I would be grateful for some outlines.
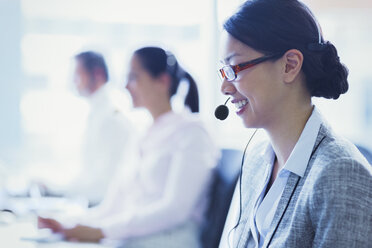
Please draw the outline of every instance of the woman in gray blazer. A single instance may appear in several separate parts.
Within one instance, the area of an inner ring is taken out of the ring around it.
[[[296,0],[252,0],[243,4],[236,14],[229,18],[224,25],[223,59],[225,64],[220,70],[223,81],[221,91],[232,98],[237,108],[237,113],[247,128],[263,128],[269,136],[269,142],[260,144],[249,151],[242,169],[242,174],[235,195],[241,196],[236,210],[232,204],[219,247],[372,247],[372,171],[370,165],[351,143],[335,134],[312,103],[312,97],[337,98],[348,90],[347,69],[340,61],[336,48],[332,43],[323,39],[320,27],[310,10],[302,3]]]

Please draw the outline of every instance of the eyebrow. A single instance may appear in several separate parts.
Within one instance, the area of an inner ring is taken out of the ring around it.
[[[235,57],[240,56],[242,55],[238,53],[234,53],[228,56],[222,61],[221,62],[229,63],[232,58]]]

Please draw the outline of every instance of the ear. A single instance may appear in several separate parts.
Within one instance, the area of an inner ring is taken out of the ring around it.
[[[285,63],[284,74],[283,73],[284,78],[283,79],[285,83],[292,83],[300,73],[302,67],[303,61],[303,55],[299,50],[295,49],[291,49],[286,52],[283,56],[284,62]]]
[[[171,83],[171,79],[170,75],[166,73],[162,73],[158,78],[158,80],[161,86],[167,90],[169,90]]]

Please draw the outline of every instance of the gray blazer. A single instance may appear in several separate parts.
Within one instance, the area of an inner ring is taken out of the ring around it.
[[[313,150],[313,155],[310,159],[303,178],[291,172],[276,211],[271,225],[271,229],[266,236],[263,247],[299,247],[303,248],[310,247],[330,247],[335,248],[372,247],[372,167],[359,152],[353,144],[335,135],[324,122],[320,128]],[[255,200],[260,192],[258,185],[263,183],[265,168],[260,152],[263,148],[263,144],[248,154],[243,170],[242,185],[242,212],[241,221],[234,234],[234,247],[242,248],[251,247],[253,240],[249,224]]]

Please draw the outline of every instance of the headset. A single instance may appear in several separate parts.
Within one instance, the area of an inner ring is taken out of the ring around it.
[[[226,105],[230,98],[230,96],[223,105],[219,105],[215,110],[215,117],[220,120],[224,120],[228,117],[229,113],[229,110],[227,106]]]
[[[240,169],[239,178],[239,205],[240,203],[239,211],[239,215],[238,220],[234,227],[229,231],[227,238],[229,247],[230,247],[230,241],[229,243],[231,232],[234,230],[239,226],[241,218],[242,210],[242,178],[244,162],[247,149],[251,141],[255,135],[258,130],[258,127],[251,136],[245,147],[242,157]],[[220,120],[224,120],[228,117],[229,113],[229,109],[226,105],[230,98],[230,96],[223,105],[219,105],[215,110],[215,117]]]

